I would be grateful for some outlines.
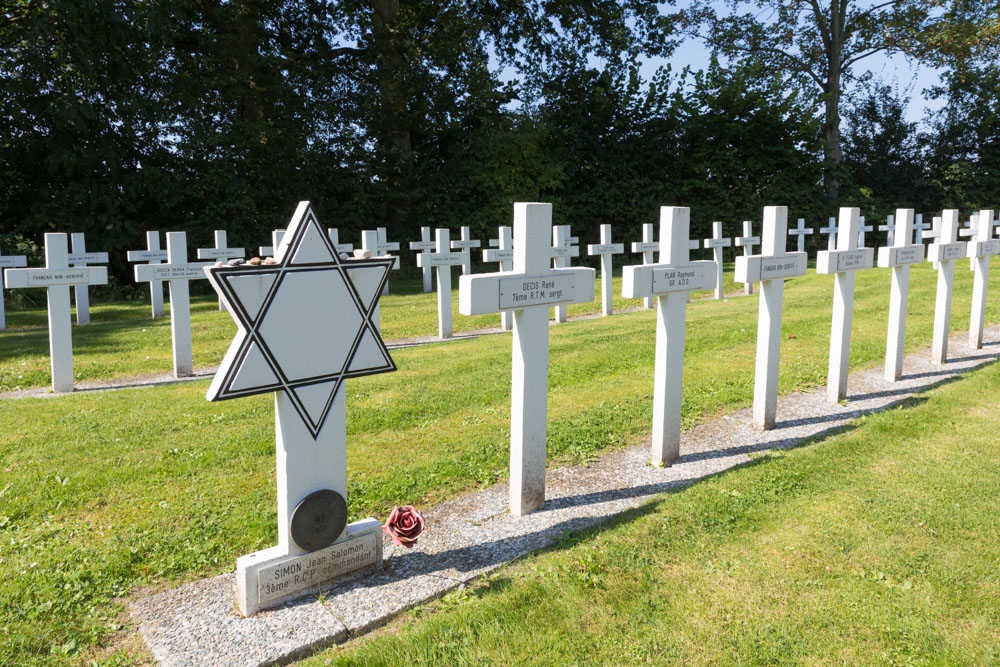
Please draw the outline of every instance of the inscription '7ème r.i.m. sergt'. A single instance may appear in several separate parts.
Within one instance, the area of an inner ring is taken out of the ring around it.
[[[534,305],[557,303],[573,300],[573,275],[567,276],[552,276],[541,278],[517,278],[499,281],[499,304],[501,309],[516,309]]]

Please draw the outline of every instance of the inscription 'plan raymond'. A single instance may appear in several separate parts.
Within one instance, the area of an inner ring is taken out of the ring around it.
[[[328,548],[291,558],[261,569],[258,573],[258,591],[260,604],[264,604],[278,600],[307,588],[312,588],[338,577],[366,567],[374,566],[377,562],[377,549],[376,540],[381,540],[381,533],[372,531],[365,534],[336,543]]]
[[[689,290],[693,288],[700,288],[704,282],[708,267],[702,265],[680,268],[673,268],[652,270],[652,293],[657,294],[673,291]]]
[[[542,278],[520,278],[501,280],[499,284],[499,308],[504,309],[517,309],[532,305],[557,303],[572,300],[574,279],[572,275],[567,276],[553,276]]]

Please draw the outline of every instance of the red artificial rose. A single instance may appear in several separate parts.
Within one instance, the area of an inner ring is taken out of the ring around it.
[[[399,507],[395,506],[383,527],[383,531],[390,536],[393,544],[409,548],[415,545],[419,536],[423,532],[425,523],[424,519],[418,510],[412,506]]]

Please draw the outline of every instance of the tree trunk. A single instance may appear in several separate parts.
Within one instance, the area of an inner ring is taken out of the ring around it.
[[[837,202],[839,193],[839,172],[842,161],[842,154],[840,134],[839,130],[840,118],[839,108],[840,98],[839,81],[835,83],[828,82],[825,96],[824,155],[826,166],[824,173],[824,183],[827,196],[833,204]]]
[[[398,228],[408,218],[412,149],[406,95],[402,80],[404,60],[400,32],[393,26],[399,15],[399,0],[373,0],[373,35],[380,106],[376,121],[376,134],[384,155],[382,178],[385,190],[385,207],[384,222],[387,228]]]

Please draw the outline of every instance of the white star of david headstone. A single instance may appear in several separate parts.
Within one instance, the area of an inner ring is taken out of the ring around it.
[[[275,265],[205,268],[210,281],[225,302],[239,329],[208,391],[207,398],[214,401],[278,391],[284,391],[314,439],[318,437],[344,379],[397,370],[372,318],[395,258],[374,258],[343,261],[306,201],[300,203],[275,253]]]

